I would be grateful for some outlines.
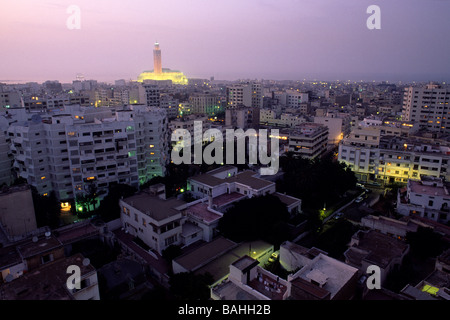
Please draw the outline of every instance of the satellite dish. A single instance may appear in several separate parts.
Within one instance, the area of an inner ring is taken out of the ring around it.
[[[82,262],[83,266],[88,266],[90,263],[90,259],[89,258],[85,258]]]
[[[47,231],[46,233],[45,231],[45,236],[48,237],[50,237],[51,233],[52,232]]]
[[[9,283],[10,282],[14,279],[12,275],[10,274],[9,274],[5,277],[5,281]]]
[[[36,236],[35,235],[32,239],[32,240],[34,243],[38,242],[38,237]]]

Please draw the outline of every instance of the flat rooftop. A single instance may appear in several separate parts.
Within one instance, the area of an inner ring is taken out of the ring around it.
[[[214,198],[213,199],[213,204],[218,206],[219,208],[223,206],[225,206],[234,202],[242,200],[246,198],[247,198],[247,196],[236,192],[231,192],[233,193],[225,193],[221,195]]]
[[[24,258],[28,258],[47,251],[60,247],[62,247],[62,243],[58,239],[53,236],[47,237],[41,237],[35,242],[31,241],[18,247],[18,250],[23,257]]]
[[[192,251],[182,255],[174,260],[177,263],[183,266],[186,270],[193,271],[199,268],[204,264],[221,255],[235,247],[237,244],[232,241],[227,239],[223,237],[220,237]]]
[[[448,196],[449,194],[447,190],[444,186],[439,186],[425,185],[418,181],[413,180],[409,180],[411,191],[418,194],[423,194],[431,196]]]
[[[231,264],[233,265],[233,266],[242,271],[243,271],[250,267],[258,264],[258,261],[252,258],[247,255],[245,255],[243,256]]]
[[[349,260],[350,263],[360,266],[362,261],[363,260],[376,265],[382,268],[386,268],[393,259],[402,256],[408,248],[408,245],[402,241],[374,230],[370,230],[366,232],[359,231],[352,237],[358,240],[358,244],[351,247],[344,253]]]
[[[220,219],[222,216],[208,209],[208,203],[203,203],[201,202],[196,204],[185,209],[184,212],[197,218],[207,223],[211,223],[216,221]]]
[[[157,196],[151,195],[145,192],[142,192],[138,194],[127,198],[122,200],[123,201],[132,207],[149,216],[155,220],[160,221],[175,215],[180,214],[180,210],[175,209],[181,206],[186,203],[181,200],[174,198],[164,200]]]
[[[221,168],[202,174],[190,178],[190,180],[198,182],[212,187],[226,183],[239,183],[250,187],[257,190],[276,184],[270,181],[255,177],[258,174],[250,170],[243,171],[233,176],[222,179],[214,176],[213,174],[216,174],[222,171],[228,170],[231,168]]]
[[[275,185],[275,183],[270,181],[255,177],[256,173],[252,171],[248,170],[240,173],[232,177],[226,179],[226,181],[234,182],[242,184],[250,187],[253,189],[259,190],[272,185]]]
[[[72,300],[73,297],[66,287],[67,275],[66,271],[68,266],[73,265],[79,266],[81,271],[81,277],[96,271],[91,264],[85,266],[83,263],[84,258],[80,253],[75,255],[49,263],[8,283],[4,284],[3,290],[0,291],[0,299],[7,300]]]
[[[22,260],[20,256],[15,247],[16,246],[10,246],[8,247],[0,248],[0,269],[2,269],[15,265],[22,263]]]
[[[237,285],[230,281],[227,281],[223,283],[216,286],[212,289],[214,294],[215,294],[224,300],[258,300],[258,297],[257,297],[237,286]]]
[[[284,194],[277,192],[276,191],[273,195],[279,198],[281,202],[282,202],[287,206],[288,206],[301,202],[301,200],[297,198]]]
[[[311,279],[324,284],[321,288],[331,293],[331,299],[359,270],[355,268],[337,260],[322,254],[319,254],[312,262],[304,266],[295,276],[301,278],[309,283]]]

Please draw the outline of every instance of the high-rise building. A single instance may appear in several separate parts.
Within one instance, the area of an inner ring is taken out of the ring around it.
[[[310,159],[322,156],[326,152],[329,132],[328,127],[322,124],[316,123],[302,123],[294,129],[289,132],[289,142],[288,149],[298,155]]]
[[[247,116],[248,118],[249,125],[254,128],[259,127],[260,117],[260,109],[263,105],[262,88],[262,84],[255,82],[250,83],[245,83],[237,84],[227,87],[227,109],[239,108],[246,107],[251,109]]]
[[[197,114],[203,114],[214,115],[222,111],[222,109],[219,103],[219,98],[217,95],[209,93],[197,93],[189,96],[189,100],[192,107],[192,113]]]
[[[419,124],[421,128],[436,132],[450,133],[450,121],[449,116],[450,108],[449,104],[450,100],[450,89],[441,86],[436,84],[431,83],[423,87],[409,87],[405,89],[403,102],[402,119],[406,121],[411,121]]]
[[[14,159],[13,166],[18,176],[24,178],[42,195],[49,195],[53,190],[60,202],[67,202],[96,188],[98,195],[105,195],[110,185],[116,183],[128,184],[136,187],[157,176],[163,176],[169,160],[168,153],[168,123],[165,111],[157,108],[152,108],[142,105],[134,105],[117,111],[114,116],[109,108],[66,106],[64,113],[42,116],[33,116],[31,121],[14,123],[8,130],[8,134],[11,139],[11,149]]]
[[[160,107],[160,90],[158,86],[158,85],[146,83],[145,80],[143,83],[139,85],[139,99],[140,103],[145,105],[149,107]]]

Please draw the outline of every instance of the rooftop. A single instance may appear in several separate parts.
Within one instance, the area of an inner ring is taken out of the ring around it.
[[[279,198],[285,205],[289,207],[291,205],[295,204],[299,202],[301,202],[301,200],[297,198],[284,194],[277,192],[276,191],[273,195]]]
[[[230,281],[225,281],[212,289],[214,294],[224,300],[258,300],[258,297],[244,290],[232,282]]]
[[[344,263],[320,253],[320,254],[293,276],[295,278],[299,277],[308,282],[312,280],[321,284],[322,289],[330,292],[332,299],[339,291],[359,270]],[[324,294],[322,291],[316,293]],[[301,285],[306,286],[302,282]],[[317,285],[316,288],[320,288]]]
[[[236,247],[236,243],[223,237],[220,237],[190,252],[188,252],[173,260],[183,266],[186,270],[193,271],[199,268],[206,263],[219,256],[223,254],[233,248]]]
[[[245,255],[243,256],[231,264],[233,266],[240,270],[244,272],[246,270],[255,266],[256,265],[258,265],[258,261],[255,259],[254,259],[247,255]]]
[[[273,182],[269,181],[255,177],[256,173],[252,171],[248,170],[238,174],[235,176],[226,179],[226,181],[234,182],[245,185],[257,190],[262,189],[264,188],[276,184]]]
[[[215,205],[220,208],[220,207],[225,206],[234,202],[247,198],[247,196],[236,192],[231,192],[233,193],[225,193],[221,195],[214,198],[213,199],[213,205]]]
[[[206,203],[200,202],[192,206],[188,207],[184,210],[185,213],[201,220],[207,223],[211,223],[216,221],[220,219],[222,216],[216,213],[210,209],[208,207],[208,203]]]
[[[382,268],[386,268],[394,258],[400,257],[404,255],[409,246],[404,242],[392,237],[373,230],[370,230],[365,232],[360,230],[354,235],[352,240],[358,241],[344,253],[347,259],[353,265],[361,266],[362,260],[369,262],[370,264],[374,264]]]
[[[219,255],[216,256],[216,258],[212,259],[208,262],[202,264],[199,269],[196,270],[195,273],[200,274],[207,272],[213,275],[214,281],[218,281],[229,274],[229,266],[238,259],[246,255],[258,260],[260,256],[269,251],[269,250],[274,247],[270,244],[263,241],[254,241],[250,242],[246,242],[235,246]]]
[[[37,242],[31,241],[20,246],[18,248],[19,253],[25,258],[31,257],[44,252],[60,247],[62,247],[62,243],[58,239],[53,236],[45,237],[37,238]]]
[[[449,195],[447,189],[443,186],[436,186],[423,184],[421,181],[409,180],[409,183],[411,191],[418,194],[423,194],[433,196],[447,196]]]
[[[0,298],[4,300],[72,300],[73,297],[66,287],[67,275],[66,271],[69,265],[79,265],[82,276],[86,276],[96,270],[91,264],[85,265],[83,263],[84,258],[81,254],[77,254],[70,257],[58,260],[54,262],[45,265],[32,272],[25,274],[9,283],[4,284],[3,290],[0,291]]]
[[[138,194],[122,200],[129,205],[143,213],[158,221],[160,221],[175,215],[182,213],[176,208],[181,206],[186,203],[181,200],[175,198],[167,199],[162,199],[157,196],[151,195],[145,192],[142,192]]]

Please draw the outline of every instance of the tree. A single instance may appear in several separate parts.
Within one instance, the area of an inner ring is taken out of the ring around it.
[[[306,210],[319,210],[325,203],[330,205],[339,201],[346,191],[356,186],[357,179],[349,167],[343,163],[335,162],[331,157],[308,159],[297,156],[290,152],[280,158],[280,166],[284,173],[283,177],[277,181],[277,189],[281,192],[286,192],[293,196],[302,199],[302,207]]]
[[[315,242],[313,246],[323,250],[327,252],[330,256],[337,259],[343,259],[343,254],[348,247],[348,243],[350,242],[351,238],[357,230],[357,229],[353,224],[346,220],[340,219],[334,223],[331,227],[327,229],[319,235]]]
[[[406,241],[410,246],[411,253],[417,257],[423,259],[430,257],[435,257],[442,253],[445,247],[443,240],[441,235],[433,231],[433,229],[426,227],[419,227],[416,232],[407,232],[406,237]]]
[[[284,204],[276,197],[272,195],[268,195],[242,200],[238,202],[223,215],[219,222],[218,229],[227,237],[237,242],[261,239],[265,240],[275,245],[279,245],[289,237],[287,222],[289,218],[289,214]]]
[[[209,286],[213,284],[214,280],[213,276],[209,273],[199,274],[195,274],[191,272],[185,272],[172,275],[169,280],[170,290],[173,295],[178,299],[183,300],[208,300],[210,297],[210,291]]]
[[[114,184],[110,185],[108,194],[104,198],[100,203],[100,205],[98,209],[98,213],[101,218],[105,221],[110,221],[115,219],[120,218],[120,210],[119,201],[122,197],[125,198],[134,195],[137,191],[135,187],[123,184]]]

